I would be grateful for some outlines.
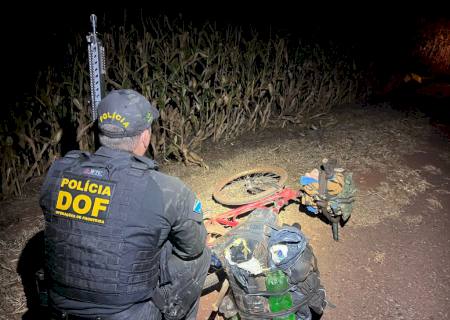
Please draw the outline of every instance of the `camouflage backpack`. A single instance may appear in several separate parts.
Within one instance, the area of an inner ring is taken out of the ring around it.
[[[302,193],[301,198],[301,203],[306,206],[307,210],[315,214],[322,213],[331,221],[342,219],[344,223],[350,218],[353,208],[354,197],[357,190],[353,182],[352,173],[348,172],[344,169],[336,167],[337,163],[335,160],[330,160],[324,159],[319,169],[314,169],[300,178],[301,189]]]

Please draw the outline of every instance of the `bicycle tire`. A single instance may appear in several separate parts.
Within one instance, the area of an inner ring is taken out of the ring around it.
[[[215,186],[213,193],[213,198],[218,202],[224,205],[236,206],[250,203],[264,198],[274,193],[283,188],[288,176],[288,175],[285,169],[278,167],[273,167],[269,166],[267,167],[259,167],[241,172],[223,179]],[[224,188],[236,181],[245,181],[245,177],[251,179],[252,176],[256,176],[259,175],[272,175],[274,179],[269,185],[263,185],[267,188],[255,194],[248,193],[240,198],[236,198],[235,196],[228,194]]]

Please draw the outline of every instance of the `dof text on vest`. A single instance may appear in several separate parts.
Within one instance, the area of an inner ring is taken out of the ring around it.
[[[150,297],[157,283],[159,266],[160,248],[156,247],[159,232],[153,218],[158,210],[163,210],[158,188],[150,177],[152,170],[147,164],[140,162],[128,153],[123,153],[118,157],[108,157],[77,152],[71,152],[52,166],[41,194],[41,205],[45,213],[46,221],[46,249],[47,269],[51,283],[51,288],[66,298],[111,305],[121,305],[141,301]],[[153,196],[151,208],[142,206],[149,203],[143,199]]]

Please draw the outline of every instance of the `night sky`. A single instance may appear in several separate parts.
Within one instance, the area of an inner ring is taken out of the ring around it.
[[[376,56],[379,60],[385,59],[387,64],[395,66],[414,41],[415,33],[414,27],[419,18],[432,19],[450,15],[442,4],[432,5],[427,1],[428,7],[424,4],[414,7],[395,8],[390,4],[364,2],[356,5],[337,3],[330,5],[322,2],[315,5],[300,3],[295,6],[278,1],[263,5],[258,3],[252,6],[243,1],[239,2],[209,2],[193,4],[185,4],[165,2],[156,6],[152,0],[152,8],[126,8],[127,14],[130,20],[139,17],[141,13],[145,16],[156,16],[161,15],[176,16],[181,13],[185,18],[200,24],[206,20],[215,21],[220,25],[241,25],[245,27],[251,26],[263,33],[270,30],[295,37],[309,37],[318,40],[334,40],[344,45],[357,44],[362,51],[357,53]],[[16,97],[32,85],[38,71],[49,65],[62,63],[64,51],[71,34],[76,33],[87,34],[90,30],[89,14],[94,13],[99,17],[99,33],[103,23],[116,24],[123,20],[124,9],[112,5],[104,6],[83,5],[78,2],[67,2],[62,5],[25,6],[20,4],[14,4],[7,10],[3,9],[4,15],[2,22],[4,55],[4,78],[7,84],[10,100],[14,101]]]

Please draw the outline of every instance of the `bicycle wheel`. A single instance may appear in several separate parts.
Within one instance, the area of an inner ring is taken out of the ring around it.
[[[258,167],[258,168],[247,170],[221,180],[216,186],[213,193],[213,198],[218,202],[224,205],[241,205],[250,203],[268,196],[283,188],[288,176],[286,171],[282,168],[276,167]]]

